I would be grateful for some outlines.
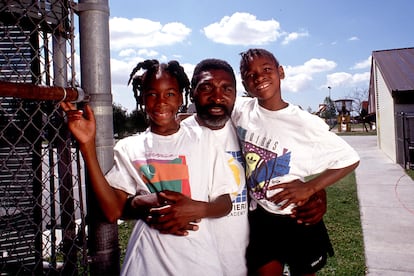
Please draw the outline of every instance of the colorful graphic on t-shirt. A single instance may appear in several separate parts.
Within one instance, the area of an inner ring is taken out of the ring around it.
[[[243,144],[245,153],[247,185],[257,199],[264,199],[271,179],[280,176],[282,176],[289,173],[290,165],[291,153],[284,150],[282,155],[279,156],[275,153],[259,147],[249,142],[244,142]]]
[[[227,215],[229,216],[241,216],[246,214],[247,210],[247,189],[245,184],[244,186],[235,198],[234,197],[232,211]],[[227,151],[227,153],[231,154],[234,158],[238,162],[242,165],[243,168],[245,168],[245,165],[243,156],[241,151]],[[231,167],[233,172],[236,179],[237,185],[242,185],[240,184],[245,182],[241,182],[240,177],[241,173],[238,166],[230,164],[230,168]]]
[[[178,156],[180,157],[170,160],[162,160],[156,159],[140,160],[134,161],[134,165],[140,176],[146,184],[148,188],[151,192],[159,192],[165,190],[175,191],[191,197],[191,192],[189,182],[188,165],[187,167],[185,156]]]

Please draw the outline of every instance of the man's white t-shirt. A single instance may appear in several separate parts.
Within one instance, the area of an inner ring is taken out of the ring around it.
[[[248,209],[247,191],[245,183],[244,160],[236,134],[235,129],[230,119],[223,128],[216,130],[210,130],[217,138],[217,142],[221,144],[226,152],[236,160],[232,166],[234,175],[239,186],[239,191],[232,201],[233,207],[231,213],[226,216],[212,220],[213,225],[213,229],[217,237],[220,259],[223,265],[224,275],[231,276],[240,276],[247,275],[247,271],[245,254],[249,239],[249,229],[247,213]],[[194,115],[182,121],[182,124],[195,128],[199,127],[206,128],[199,126]]]
[[[156,192],[167,189],[183,193],[195,200],[210,201],[223,194],[230,194],[236,192],[238,188],[233,178],[227,176],[233,172],[229,166],[229,159],[218,145],[212,132],[199,132],[182,125],[177,133],[167,136],[161,136],[153,133],[148,130],[142,134],[129,137],[119,141],[114,148],[114,166],[105,176],[112,187],[123,190],[129,194]],[[198,231],[191,231],[188,236],[180,236],[160,234],[158,230],[151,229],[144,221],[138,220],[130,237],[121,273],[123,275],[222,275],[223,273],[217,249],[216,238],[213,234],[212,219],[201,219]]]

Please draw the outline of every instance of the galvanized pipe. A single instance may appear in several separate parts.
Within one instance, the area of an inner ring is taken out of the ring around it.
[[[109,29],[109,8],[107,0],[80,0],[78,6],[80,37],[81,84],[82,87],[90,97],[90,104],[94,111],[97,126],[96,141],[98,160],[103,171],[106,172],[112,167],[113,161],[113,125],[112,104],[111,83]],[[90,271],[92,275],[118,275],[120,270],[118,236],[118,231],[117,224],[111,224],[106,222],[96,201],[93,191],[87,191],[88,223],[88,246],[91,257]],[[87,189],[91,186],[87,184]]]

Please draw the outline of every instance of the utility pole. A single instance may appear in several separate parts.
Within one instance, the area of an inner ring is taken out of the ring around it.
[[[329,99],[331,99],[331,86],[328,86],[329,92]]]

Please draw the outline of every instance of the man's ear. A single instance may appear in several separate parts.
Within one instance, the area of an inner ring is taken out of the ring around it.
[[[280,66],[278,67],[279,77],[280,79],[284,79],[285,77],[285,73],[283,67],[284,66]]]

